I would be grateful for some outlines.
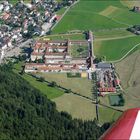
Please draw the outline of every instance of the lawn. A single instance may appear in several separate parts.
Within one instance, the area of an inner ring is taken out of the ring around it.
[[[88,97],[92,97],[92,82],[86,78],[68,78],[66,73],[41,73],[37,75],[42,75],[40,76],[45,77],[46,80],[52,82],[50,81],[55,81],[57,84],[69,89],[71,89],[71,90],[80,94]]]
[[[26,74],[25,74],[21,76],[23,77],[21,78],[23,78],[27,81],[34,87],[39,90],[50,99],[53,99],[58,97],[64,94],[64,91],[60,90],[61,89],[51,87],[46,84],[48,83],[37,81],[35,77],[34,79],[33,77]],[[19,64],[15,64],[14,67],[14,69],[15,67],[14,72],[18,73],[21,69],[21,67],[23,63],[17,63]]]
[[[137,44],[140,43],[140,36],[133,36],[135,37],[131,37],[120,39],[109,40],[103,41],[96,41],[95,39],[94,45],[94,49],[95,55],[100,56],[105,56],[107,61],[112,61],[117,60],[124,56],[127,52]]]
[[[71,53],[72,57],[77,58],[86,58],[88,55],[88,46],[72,45],[71,48]]]

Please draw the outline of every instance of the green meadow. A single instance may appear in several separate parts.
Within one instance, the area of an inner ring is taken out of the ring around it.
[[[53,33],[66,32],[70,31],[71,30],[90,30],[88,29],[95,31],[105,29],[124,28],[126,28],[134,24],[139,24],[140,22],[140,14],[132,12],[131,9],[130,9],[119,0],[111,1],[113,0],[79,0],[81,1],[70,9],[70,10],[65,16],[59,24],[54,28]]]
[[[95,39],[94,45],[94,49],[95,55],[100,56],[105,56],[106,60],[108,61],[112,61],[120,59],[131,49],[137,44],[140,43],[140,36],[133,36],[135,37],[131,37],[120,39],[109,40],[103,41],[96,41]]]
[[[56,87],[52,87],[48,86],[48,85],[47,83],[38,81],[37,79],[25,73],[26,74],[20,75],[20,76],[30,83],[32,86],[39,90],[50,99],[53,99],[58,97],[64,94],[64,91],[61,90]],[[21,70],[23,64],[24,63],[20,62],[14,65],[14,69],[13,71],[18,74],[19,74],[19,73]]]

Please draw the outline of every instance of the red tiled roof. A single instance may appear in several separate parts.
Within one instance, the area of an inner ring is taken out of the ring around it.
[[[45,54],[41,52],[32,52],[31,56],[32,55],[40,55],[41,56]]]
[[[113,87],[108,88],[104,87],[106,88],[99,88],[99,91],[102,92],[115,92],[117,90]]]

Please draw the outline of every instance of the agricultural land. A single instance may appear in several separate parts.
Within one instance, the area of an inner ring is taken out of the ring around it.
[[[139,99],[130,102],[132,96],[138,97],[138,81],[134,82],[130,81],[132,75],[138,78],[138,72],[134,71],[134,66],[130,65],[135,61],[134,59],[138,54],[140,39],[140,37],[126,30],[128,27],[139,24],[140,20],[140,14],[130,11],[135,5],[139,6],[140,4],[138,1],[117,0],[118,1],[106,1],[108,2],[102,0],[98,1],[90,1],[80,0],[80,2],[71,8],[69,11],[53,30],[52,33],[54,35],[60,33],[66,34],[71,32],[82,32],[86,30],[92,30],[94,37],[94,52],[96,56],[100,57],[104,57],[104,60],[111,62],[115,64],[116,71],[121,81],[122,87],[124,89],[125,107],[117,107],[123,110],[132,107],[137,107]],[[58,106],[59,111],[63,108],[65,110],[69,110],[60,105],[60,99],[65,97],[62,96],[55,100]],[[100,98],[101,102],[105,104],[109,105],[109,101],[108,96],[103,98],[105,99]],[[130,84],[136,84],[136,87],[131,87]],[[131,95],[134,89],[136,95]],[[135,69],[138,69],[137,65],[135,63]]]
[[[140,6],[140,2],[136,1],[122,0],[79,0],[76,4],[72,5],[66,13],[67,7],[62,8],[60,11],[56,11],[58,15],[63,15],[63,17],[52,29],[48,35],[40,37],[33,37],[37,40],[50,41],[56,40],[63,41],[70,40],[77,41],[75,40],[85,41],[89,41],[86,36],[85,32],[91,31],[94,39],[93,44],[93,51],[95,56],[99,58],[103,58],[103,61],[114,65],[117,77],[120,79],[121,83],[120,83],[123,96],[125,100],[125,106],[111,106],[111,104],[117,104],[120,100],[119,96],[113,96],[114,92],[104,97],[99,97],[99,103],[98,107],[99,115],[99,123],[102,124],[105,122],[111,122],[116,120],[121,114],[124,110],[133,107],[138,107],[140,99],[139,100],[140,80],[139,82],[140,74],[140,70],[139,66],[140,58],[139,56],[140,52],[140,36],[137,35],[128,31],[127,28],[135,25],[140,24],[140,13],[133,12],[132,9],[135,5]],[[73,118],[79,118],[85,120],[91,120],[97,117],[96,107],[92,100],[94,97],[93,80],[89,80],[87,76],[83,77],[68,77],[66,73],[41,73],[39,72],[33,75],[43,78],[43,83],[36,78],[26,73],[21,76],[26,80],[33,86],[39,90],[49,98],[55,102],[58,110],[61,111],[66,111],[71,114]],[[87,46],[81,45],[74,46],[73,44],[70,52],[72,56],[77,58],[86,57],[88,52]],[[22,70],[21,67],[24,64],[18,63],[14,65],[14,70],[17,74]],[[49,84],[55,81],[56,87],[50,87]],[[12,3],[16,2],[13,0]],[[77,52],[80,50],[80,53]]]

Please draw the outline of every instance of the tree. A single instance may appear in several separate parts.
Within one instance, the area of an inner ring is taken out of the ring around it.
[[[83,52],[84,49],[80,47],[81,48],[79,48],[76,50],[80,53]]]
[[[45,80],[45,78],[44,77],[40,77],[39,80],[40,82],[44,82]]]
[[[72,92],[71,89],[67,89],[66,88],[65,93],[71,93]]]
[[[80,140],[84,138],[87,139],[98,139],[103,133],[110,125],[107,125],[103,127],[100,127],[97,125],[95,120],[91,121],[83,121],[79,119],[72,119],[71,115],[65,112],[57,112],[55,103],[49,100],[46,95],[43,95],[40,91],[33,87],[19,75],[12,72],[12,70],[8,68],[10,66],[4,65],[0,67],[0,125],[0,139],[3,140],[40,140],[46,140],[50,139],[55,140]],[[53,81],[53,85],[57,85]],[[47,90],[46,93],[47,95]]]
[[[54,87],[58,86],[57,85],[55,81],[52,81],[49,85],[49,86]]]

